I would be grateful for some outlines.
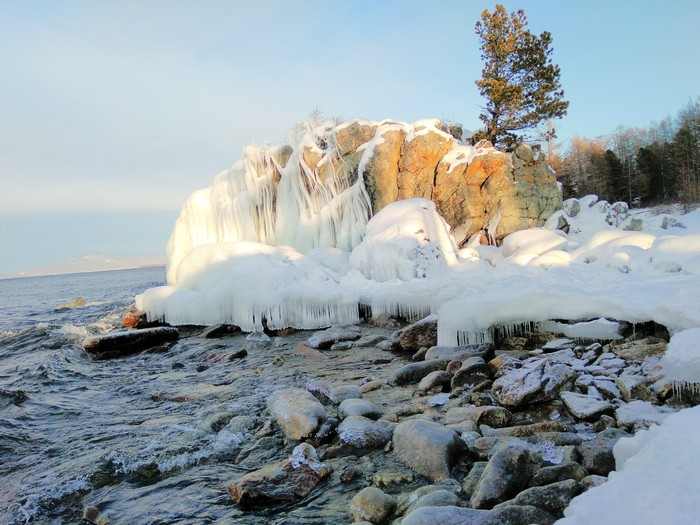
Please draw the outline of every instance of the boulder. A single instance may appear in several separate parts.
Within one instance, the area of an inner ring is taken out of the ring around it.
[[[452,469],[462,453],[466,450],[466,446],[455,431],[428,420],[415,419],[400,423],[394,430],[393,439],[394,452],[403,463],[417,472],[433,481],[438,481],[449,477]]]
[[[572,392],[561,392],[560,396],[566,408],[575,418],[587,421],[597,420],[601,415],[612,415],[615,409],[613,405],[608,402],[590,396]]]
[[[208,327],[201,332],[201,337],[209,339],[225,337],[224,336],[242,331],[239,326],[229,324],[221,323]]]
[[[437,327],[438,319],[437,315],[433,314],[392,334],[392,339],[397,350],[408,353],[413,354],[423,347],[429,348],[437,345]]]
[[[179,335],[178,329],[173,327],[156,327],[136,330],[115,331],[101,336],[90,337],[83,341],[83,347],[95,360],[102,360],[126,356],[148,350],[163,349],[178,339]]]
[[[552,525],[556,519],[544,511],[535,507],[511,505],[489,511],[455,506],[429,506],[417,508],[401,520],[401,525],[527,525]]]
[[[354,448],[361,449],[372,449],[383,448],[392,438],[395,428],[393,423],[383,420],[374,421],[368,418],[361,416],[349,416],[342,421],[337,429],[338,434],[341,444]]]
[[[342,417],[345,418],[352,416],[363,416],[372,419],[376,419],[382,415],[381,411],[370,401],[362,399],[356,399],[347,399],[342,402],[339,407]]]
[[[454,375],[451,382],[451,388],[454,389],[468,384],[471,385],[476,385],[481,383],[486,380],[490,380],[491,376],[490,369],[482,357],[468,357],[463,362],[461,367]]]
[[[599,433],[594,440],[586,441],[579,445],[577,448],[581,456],[581,464],[589,473],[603,476],[607,476],[611,471],[615,469],[615,459],[613,453],[613,447],[621,437],[629,437],[628,433],[622,430],[615,428],[608,428]]]
[[[570,480],[580,481],[584,478],[589,475],[585,468],[577,462],[569,461],[557,465],[547,466],[540,469],[532,478],[529,482],[530,486],[541,486],[566,480]]]
[[[460,346],[434,346],[429,348],[425,356],[425,360],[436,359],[443,359],[463,361],[468,358],[473,357],[480,357],[487,362],[494,358],[494,346],[490,343],[483,343],[481,344],[476,344]]]
[[[363,521],[367,521],[373,524],[380,524],[387,520],[392,514],[396,507],[396,501],[394,497],[385,493],[381,489],[374,487],[366,487],[353,497],[351,501],[350,508],[352,514],[355,522]]]
[[[415,383],[419,382],[429,374],[436,371],[444,371],[449,363],[449,360],[441,360],[435,359],[433,360],[410,363],[396,370],[392,373],[390,381],[397,385],[401,385]]]
[[[528,478],[528,453],[523,444],[511,443],[496,447],[495,452],[488,462],[471,496],[470,503],[473,508],[484,509],[489,509],[497,504],[511,499],[527,486]]]
[[[299,440],[312,436],[319,427],[325,418],[325,410],[322,404],[314,396],[304,389],[296,388],[286,388],[275,392],[269,396],[267,405],[272,416],[282,429],[285,434],[292,439]]]
[[[558,397],[560,391],[575,380],[576,372],[570,367],[564,364],[550,359],[545,358],[525,363],[522,368],[511,370],[494,381],[491,391],[492,395],[497,402],[504,406],[517,408],[529,403],[534,403],[552,400]]]
[[[229,485],[229,493],[234,502],[243,508],[262,506],[283,502],[294,501],[306,497],[318,484],[321,480],[329,475],[333,471],[330,467],[317,462],[315,457],[308,461],[309,449],[295,450],[290,458],[246,474]]]
[[[512,421],[512,413],[503,407],[491,406],[477,406],[457,407],[449,409],[445,416],[445,425],[461,423],[468,420],[473,421],[478,424],[483,424],[492,427],[498,428],[507,426]]]
[[[451,374],[444,370],[438,370],[430,373],[423,378],[419,383],[417,389],[421,393],[426,393],[431,390],[437,388],[444,390],[450,390],[450,385],[452,378]]]
[[[347,341],[354,341],[360,339],[361,335],[360,328],[354,325],[334,325],[325,330],[316,332],[307,340],[306,345],[312,348],[319,349],[330,349],[336,343]]]
[[[538,508],[557,518],[562,518],[564,510],[569,504],[574,497],[581,493],[581,486],[576,480],[569,479],[542,486],[535,486],[524,490],[511,500],[505,502],[498,505],[497,508],[501,508],[510,505],[516,505],[520,506],[527,505]]]

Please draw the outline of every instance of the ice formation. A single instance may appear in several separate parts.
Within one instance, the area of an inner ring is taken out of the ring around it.
[[[607,482],[574,498],[557,525],[588,525],[594,523],[613,525],[665,523],[695,523],[699,512],[700,486],[697,481],[700,462],[700,405],[668,416],[661,426],[654,425],[647,430],[638,431],[633,437],[620,439],[613,449],[616,462],[616,471],[611,472]]]

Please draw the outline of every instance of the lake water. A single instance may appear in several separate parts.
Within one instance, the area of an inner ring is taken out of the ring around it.
[[[305,386],[311,381],[339,381],[359,383],[370,374],[387,375],[387,359],[376,359],[364,351],[342,352],[324,361],[296,355],[293,349],[310,334],[301,332],[273,339],[270,344],[250,347],[243,333],[212,341],[198,336],[200,328],[181,328],[181,340],[166,353],[140,355],[108,361],[93,361],[80,346],[85,337],[119,328],[122,310],[133,303],[134,295],[165,280],[163,267],[132,270],[6,280],[0,280],[0,524],[40,523],[45,524],[81,523],[82,510],[91,507],[111,524],[346,523],[350,521],[349,500],[362,486],[342,486],[338,480],[339,467],[323,489],[292,505],[244,512],[231,502],[226,486],[245,473],[289,456],[294,444],[277,433],[255,437],[265,420],[268,393],[283,386]],[[86,300],[85,307],[70,309],[56,309],[80,296]],[[230,424],[243,416],[252,417],[256,424],[250,429]],[[378,450],[376,459],[370,454],[359,461],[375,461],[373,467],[381,467],[385,454]],[[240,360],[233,355],[245,347],[249,354]]]

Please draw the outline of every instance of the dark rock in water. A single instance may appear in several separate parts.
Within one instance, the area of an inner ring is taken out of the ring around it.
[[[179,331],[173,327],[156,327],[137,330],[116,331],[105,335],[87,338],[83,343],[83,347],[94,359],[101,360],[115,358],[129,355],[166,346],[179,338]]]
[[[245,357],[249,354],[248,353],[246,349],[241,349],[237,351],[232,353],[228,356],[229,361],[234,361],[232,360],[240,359]]]
[[[472,421],[478,424],[498,428],[507,426],[511,421],[513,416],[511,412],[502,407],[492,406],[467,406],[465,407],[455,407],[448,410],[445,416],[445,424],[449,425],[462,423],[466,421]]]
[[[241,331],[240,327],[234,325],[221,323],[213,326],[209,327],[202,331],[201,337],[211,339],[216,338],[220,338],[230,334],[236,333]]]
[[[360,339],[361,335],[360,328],[354,325],[334,325],[325,330],[316,332],[307,340],[307,346],[317,349],[330,349],[333,344],[345,341],[354,341]]]
[[[294,501],[306,497],[318,484],[321,480],[330,474],[331,470],[328,466],[315,470],[311,465],[302,463],[295,467],[291,460],[285,460],[247,474],[230,484],[228,490],[233,500],[241,507],[250,507],[263,506],[276,503]]]
[[[399,424],[394,431],[393,438],[394,451],[404,464],[433,481],[438,481],[450,477],[451,471],[466,448],[465,444],[454,430],[428,420],[414,419]]]
[[[68,303],[57,306],[55,309],[57,311],[80,308],[85,307],[87,303],[85,299],[81,297],[79,297]]]
[[[95,525],[109,525],[109,521],[107,517],[100,513],[99,509],[95,507],[85,507],[82,516],[83,520],[87,521]]]
[[[426,376],[432,372],[436,371],[445,370],[450,361],[442,359],[433,359],[433,360],[410,363],[396,370],[392,374],[391,381],[397,385],[416,383],[420,381]]]
[[[631,434],[616,428],[608,428],[597,435],[595,440],[585,442],[578,446],[578,450],[581,455],[581,463],[586,470],[590,473],[605,476],[615,469],[615,461],[613,453],[613,447],[621,437],[627,437]]]
[[[403,329],[396,332],[392,335],[395,350],[413,354],[424,347],[429,348],[437,345],[437,327],[438,319],[437,315],[433,314]]]

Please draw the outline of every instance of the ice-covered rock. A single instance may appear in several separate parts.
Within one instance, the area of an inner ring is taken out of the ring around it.
[[[325,330],[316,332],[308,339],[306,343],[309,347],[317,349],[329,349],[335,343],[347,341],[354,341],[360,339],[362,334],[359,328],[354,325],[334,325]]]
[[[575,379],[575,372],[567,365],[546,358],[537,360],[524,364],[522,368],[511,370],[494,381],[491,391],[494,398],[499,404],[508,407],[519,407],[526,403],[537,402],[555,399],[559,394],[560,390]]]
[[[597,419],[604,414],[611,415],[615,410],[613,405],[608,402],[590,396],[572,392],[561,392],[560,396],[567,410],[575,417],[582,420],[589,421]]]

